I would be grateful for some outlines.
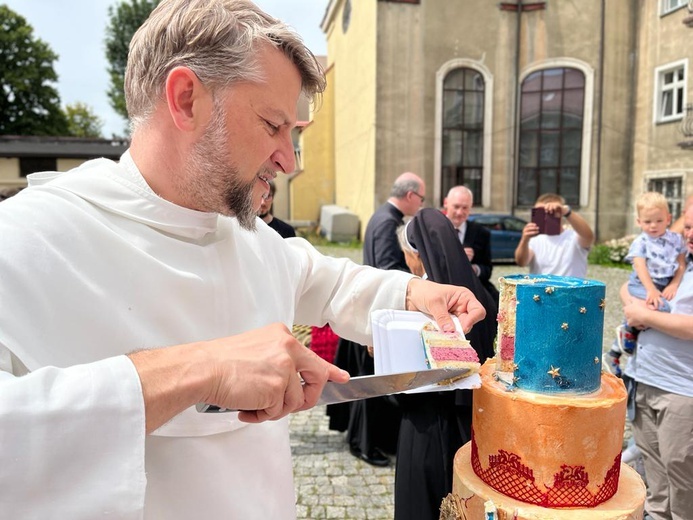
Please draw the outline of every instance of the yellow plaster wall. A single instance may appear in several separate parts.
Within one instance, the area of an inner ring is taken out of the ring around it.
[[[334,69],[328,69],[326,73],[327,83],[327,88],[322,97],[322,101],[318,101],[311,113],[311,122],[301,133],[301,143],[303,170],[291,180],[291,221],[309,221],[318,222],[322,205],[334,203],[335,180],[334,163],[334,92],[335,86]]]
[[[340,1],[327,32],[329,66],[334,69],[334,129],[335,203],[355,213],[361,219],[361,236],[375,208],[375,204],[376,102],[376,44],[377,0],[352,0],[351,19],[347,32],[342,30],[342,17],[344,2]]]
[[[75,159],[57,158],[57,171],[64,172],[72,169],[77,167],[87,161],[84,159]]]
[[[10,186],[19,185],[25,182],[25,180],[19,177],[19,160],[16,158],[0,158],[0,184],[4,186]]]

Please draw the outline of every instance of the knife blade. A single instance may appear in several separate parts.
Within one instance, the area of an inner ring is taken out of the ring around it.
[[[399,393],[442,382],[449,384],[467,375],[470,368],[440,368],[400,373],[360,376],[353,377],[346,383],[327,382],[316,405],[333,404]],[[216,413],[232,411],[239,411],[226,409],[200,402],[196,407],[197,411],[203,413]]]

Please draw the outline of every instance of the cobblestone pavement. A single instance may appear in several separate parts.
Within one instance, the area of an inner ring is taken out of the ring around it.
[[[394,515],[393,495],[394,485],[394,463],[388,468],[373,467],[351,456],[345,441],[345,434],[328,430],[328,420],[323,406],[291,416],[290,422],[292,451],[294,456],[294,470],[297,501],[297,515],[299,520],[318,519],[392,519]],[[604,349],[608,349],[614,336],[613,331],[622,319],[617,290],[626,281],[629,274],[627,270],[590,266],[587,277],[605,282],[607,286],[607,303],[605,321]],[[512,266],[494,266],[494,277],[525,272],[527,270]],[[341,251],[324,251],[335,256],[349,256]]]

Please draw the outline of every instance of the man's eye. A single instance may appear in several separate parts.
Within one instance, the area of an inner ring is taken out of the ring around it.
[[[279,131],[279,127],[273,124],[269,121],[265,120],[265,122],[268,127],[272,132],[273,133],[275,133]]]

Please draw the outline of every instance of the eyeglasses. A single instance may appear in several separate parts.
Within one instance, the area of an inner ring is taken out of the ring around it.
[[[410,192],[420,198],[422,205],[425,201],[425,197],[414,191],[412,191]]]

